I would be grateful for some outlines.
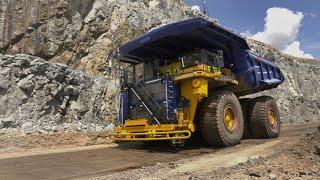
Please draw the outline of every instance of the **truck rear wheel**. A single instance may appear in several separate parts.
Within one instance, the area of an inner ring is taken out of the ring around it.
[[[244,126],[244,122],[242,113],[241,106],[238,99],[231,91],[224,90],[220,90],[213,93],[201,104],[200,109],[200,120],[199,124],[202,137],[207,145],[211,146],[215,146],[226,147],[235,145],[240,143],[243,134]]]
[[[249,114],[250,116],[250,127],[253,138],[275,138],[279,136],[280,132],[280,117],[278,107],[275,101],[272,97],[267,96],[264,96],[260,97],[254,98],[250,106]]]

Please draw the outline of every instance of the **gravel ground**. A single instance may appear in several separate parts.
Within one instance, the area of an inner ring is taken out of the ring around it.
[[[56,132],[28,135],[0,135],[0,159],[2,156],[0,179],[18,179],[37,176],[46,179],[69,177],[85,179],[259,179],[320,179],[320,132],[315,133],[317,129],[317,124],[306,124],[283,129],[282,134],[279,138],[266,140],[256,139],[243,140],[241,144],[234,147],[214,149],[190,144],[182,149],[156,145],[155,148],[131,143],[118,146],[110,142],[107,136],[107,132],[90,132],[84,133],[80,131],[64,132]],[[91,146],[89,145],[106,144],[101,146]],[[10,167],[18,163],[18,167]]]
[[[108,137],[108,132],[87,132],[85,133],[81,132],[73,131],[71,132],[52,132],[44,134],[20,135],[13,135],[15,134],[7,135],[0,135],[0,153],[7,153],[25,151],[32,151],[46,149],[54,149],[70,147],[88,146],[92,145],[107,144],[111,143],[111,141]]]
[[[260,158],[253,160],[249,160],[248,162],[229,168],[223,168],[207,173],[194,176],[201,179],[209,178],[218,179],[285,179],[320,179],[320,155],[319,151],[320,145],[320,132],[315,134],[309,134],[303,137],[301,137],[299,141],[269,157],[265,158]]]
[[[119,172],[103,176],[92,178],[90,179],[320,179],[320,132],[316,132],[318,133],[301,135],[297,137],[289,137],[265,143],[264,145],[252,145],[244,146],[240,145],[233,148],[229,148],[223,149],[214,155],[206,154],[200,157],[190,158],[174,162],[166,163],[158,163],[153,166]]]

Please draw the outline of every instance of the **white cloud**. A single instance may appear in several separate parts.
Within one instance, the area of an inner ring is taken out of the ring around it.
[[[312,58],[314,57],[310,54],[303,52],[300,48],[300,42],[298,41],[294,41],[293,43],[286,47],[286,50],[285,48],[284,52],[294,56],[305,58]]]
[[[265,24],[264,31],[256,33],[251,37],[257,40],[267,43],[276,48],[289,54],[301,57],[305,57],[310,58],[312,56],[303,52],[300,48],[300,42],[296,40],[304,16],[302,12],[294,12],[288,9],[284,8],[273,7],[267,10],[267,15],[265,19]],[[298,51],[294,52],[293,50]]]
[[[263,32],[259,32],[252,37],[256,39],[270,44],[276,48],[283,50],[288,45],[296,39],[297,33],[298,35],[300,25],[303,18],[303,14],[300,12],[295,13],[285,8],[271,8],[267,10],[267,15],[265,19],[265,27]]]
[[[190,8],[193,10],[197,11],[201,11],[199,6],[198,5],[194,5]]]

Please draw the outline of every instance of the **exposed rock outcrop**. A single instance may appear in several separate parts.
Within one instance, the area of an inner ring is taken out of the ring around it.
[[[7,0],[0,1],[0,37],[0,53],[7,54],[23,53],[38,56],[50,61],[64,63],[71,67],[80,69],[90,74],[108,75],[110,73],[108,67],[112,65],[111,61],[119,45],[148,30],[159,25],[199,16],[203,16],[200,12],[194,11],[182,3],[181,0],[73,0],[37,0],[33,1]]]
[[[106,79],[101,77],[89,76],[79,71],[70,70],[66,65],[60,64],[51,64],[37,57],[24,55],[6,56],[0,55],[0,129],[20,127],[24,130],[31,133],[35,130],[57,131],[65,128],[69,129],[74,125],[77,130],[93,128],[99,125],[105,127],[116,118],[116,98],[117,90],[116,81],[112,79]]]

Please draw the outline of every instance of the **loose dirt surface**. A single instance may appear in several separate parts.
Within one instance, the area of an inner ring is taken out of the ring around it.
[[[121,145],[117,147],[101,147],[97,148],[93,146],[89,149],[67,151],[61,152],[36,154],[23,156],[5,156],[5,154],[0,155],[0,179],[115,179],[228,179],[253,179],[257,178],[268,179],[284,179],[288,178],[301,179],[320,179],[320,157],[317,155],[315,146],[319,145],[320,137],[319,133],[315,133],[317,130],[317,124],[307,124],[283,128],[281,137],[269,140],[260,140],[254,139],[244,140],[241,144],[234,147],[219,149],[210,148],[197,144],[187,145],[186,147],[179,149],[166,146],[146,146],[139,143],[132,143]]]
[[[320,154],[318,154],[316,149],[320,144],[320,132],[312,134],[309,134],[302,136],[297,139],[292,139],[291,143],[287,147],[283,148],[281,147],[277,152],[270,156],[264,157],[260,157],[256,159],[247,161],[246,163],[240,164],[230,168],[223,168],[213,171],[206,173],[200,173],[194,176],[201,179],[210,177],[216,179],[251,179],[255,178],[268,179],[320,179]]]
[[[95,145],[112,143],[108,137],[108,133],[104,132],[96,133],[98,132],[90,132],[86,133],[74,131],[72,132],[54,132],[43,134],[21,135],[14,134],[8,135],[0,135],[0,155],[5,153],[16,152],[35,151],[51,149],[64,148]]]
[[[315,133],[309,133],[293,137],[285,137],[265,142],[261,144],[251,140],[244,141],[244,144],[231,148],[223,149],[213,154],[209,154],[185,159],[174,162],[164,163],[159,163],[153,166],[142,168],[95,177],[95,179],[124,179],[242,179],[320,179],[320,156],[317,152],[316,146],[320,148],[320,132]]]

